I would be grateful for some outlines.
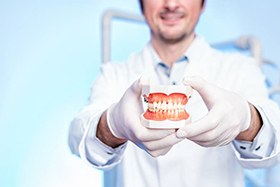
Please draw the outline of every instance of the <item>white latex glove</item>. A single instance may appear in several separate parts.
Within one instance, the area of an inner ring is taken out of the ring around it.
[[[239,133],[248,129],[250,125],[251,119],[251,115],[249,103],[244,99],[240,96],[232,92],[227,91],[212,84],[204,80],[200,77],[195,76],[193,77],[186,77],[183,79],[183,83],[190,86],[199,93],[207,107],[209,111],[208,114],[199,120],[190,124],[184,126],[177,131],[177,138],[186,138],[200,145],[205,147],[209,147],[220,146],[228,144],[233,140],[234,140]]]
[[[165,129],[166,130],[153,129],[149,129],[143,126],[140,121],[140,117],[144,110],[142,102],[143,99],[141,95],[142,88],[143,82],[143,78],[137,80],[128,88],[119,102],[111,106],[107,111],[107,122],[110,130],[115,137],[131,141],[154,157],[166,154],[172,147],[175,144],[183,140],[178,138],[176,136],[175,130]]]

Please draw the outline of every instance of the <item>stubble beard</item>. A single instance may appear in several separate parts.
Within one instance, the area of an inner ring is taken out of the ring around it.
[[[174,44],[179,43],[183,41],[187,38],[187,33],[184,33],[176,37],[168,37],[163,34],[159,34],[159,36],[160,40],[167,44]]]

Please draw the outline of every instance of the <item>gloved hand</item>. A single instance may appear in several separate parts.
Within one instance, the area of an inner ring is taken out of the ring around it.
[[[183,140],[178,138],[176,136],[175,130],[165,129],[160,130],[158,129],[149,129],[143,126],[140,121],[140,117],[144,110],[143,107],[141,95],[142,87],[145,81],[143,79],[145,78],[141,78],[137,80],[128,88],[119,102],[111,106],[107,111],[107,121],[109,128],[114,136],[121,139],[130,140],[139,147],[147,152],[154,157],[166,154],[172,147],[175,144]]]
[[[178,138],[186,138],[200,145],[205,147],[209,147],[220,146],[228,144],[235,139],[238,134],[248,129],[250,125],[251,119],[251,115],[249,103],[244,99],[240,96],[232,92],[227,91],[212,84],[204,80],[201,77],[195,76],[193,77],[186,77],[183,79],[183,83],[190,86],[199,93],[207,107],[209,111],[208,114],[199,120],[190,124],[188,124],[179,129],[176,134]]]

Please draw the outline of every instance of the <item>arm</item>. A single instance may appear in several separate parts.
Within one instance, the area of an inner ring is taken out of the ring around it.
[[[120,100],[116,103],[110,106],[106,112],[102,114],[98,127],[97,132],[97,137],[104,143],[108,146],[114,148],[120,146],[128,140],[154,157],[166,154],[172,147],[175,144],[181,141],[181,139],[178,139],[175,134],[175,130],[165,129],[150,129],[145,127],[141,124],[140,117],[143,112],[142,98],[141,97],[143,80],[140,78],[133,83],[126,91]]]
[[[245,167],[251,168],[262,167],[266,167],[275,164],[276,161],[279,154],[279,143],[280,113],[279,106],[274,102],[269,99],[267,90],[265,82],[265,76],[261,73],[260,69],[256,65],[254,61],[248,61],[239,68],[239,74],[236,80],[236,85],[240,85],[238,86],[235,91],[242,94],[243,97],[247,99],[249,103],[253,105],[255,110],[250,112],[252,113],[251,122],[253,122],[255,129],[259,129],[257,133],[254,138],[249,139],[243,138],[246,136],[250,137],[250,134],[243,134],[242,137],[238,136],[233,143],[235,150],[236,155],[240,163]],[[258,120],[255,116],[259,116],[260,120],[261,127],[257,128]],[[259,115],[253,115],[257,113]]]
[[[97,129],[99,122],[103,121],[102,115],[111,104],[117,102],[120,98],[121,94],[124,92],[127,85],[122,82],[118,84],[117,83],[119,81],[116,77],[119,72],[113,68],[111,64],[102,65],[101,74],[94,82],[92,89],[89,103],[79,113],[72,121],[69,129],[69,133],[68,140],[69,146],[72,152],[83,159],[87,163],[92,166],[101,169],[106,169],[112,167],[119,162],[125,150],[126,144],[123,145],[115,149],[113,149],[105,144],[101,141],[96,136]],[[118,85],[118,87],[114,86]]]
[[[250,135],[245,139],[253,139],[257,133],[258,129],[261,124],[250,119],[255,119],[255,113],[252,113],[252,109],[254,109],[246,100],[239,95],[235,93],[221,88],[197,76],[192,77],[188,77],[183,80],[183,84],[190,85],[195,90],[197,91],[203,100],[208,110],[208,112],[204,117],[197,121],[196,121],[189,125],[185,125],[177,131],[177,136],[183,138],[187,138],[192,141],[202,146],[207,147],[223,146],[228,144],[232,142],[238,135],[242,138],[244,138],[244,135]]]
[[[251,116],[251,120],[250,125],[248,129],[244,131],[239,133],[239,134],[236,138],[236,140],[242,141],[246,141],[253,142],[254,138],[256,137],[260,130],[262,126],[262,122],[263,123],[260,115],[257,109],[250,103],[249,102]]]
[[[103,72],[99,79],[95,83],[92,92],[91,101],[89,105],[82,110],[82,111],[73,121],[70,128],[69,139],[69,144],[72,152],[80,156],[84,161],[97,168],[104,169],[111,168],[120,162],[124,153],[126,145],[126,141],[130,141],[154,157],[166,154],[171,148],[175,144],[182,141],[176,137],[174,130],[160,130],[148,129],[141,124],[140,120],[140,116],[143,112],[143,108],[141,100],[141,92],[142,88],[139,80],[135,81],[128,89],[129,79],[120,79],[120,77],[124,75],[123,68],[120,72],[120,76],[113,76],[117,73],[108,70]],[[121,94],[121,98],[117,97]],[[127,84],[122,83],[126,81]]]
[[[107,121],[107,111],[106,111],[102,114],[97,127],[97,131],[96,135],[99,140],[100,140],[105,144],[113,148],[115,148],[126,142],[128,140],[118,138],[113,135],[110,130]]]
[[[191,80],[186,84],[193,86],[199,93],[207,106],[209,113],[202,119],[190,125],[183,128],[177,132],[178,137],[187,138],[205,147],[225,145],[233,141],[235,154],[242,166],[249,168],[254,168],[271,166],[275,163],[280,152],[279,145],[280,113],[279,108],[276,104],[269,100],[264,82],[264,78],[259,69],[253,63],[247,62],[239,66],[234,84],[233,92],[227,91],[210,84],[203,80],[197,79]],[[239,95],[234,93],[239,93]]]

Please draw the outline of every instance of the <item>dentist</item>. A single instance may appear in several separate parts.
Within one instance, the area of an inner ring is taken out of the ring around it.
[[[205,0],[141,0],[140,5],[151,32],[151,40],[141,51],[132,55],[123,63],[107,63],[103,65],[101,73],[93,85],[89,103],[72,121],[69,132],[69,145],[73,153],[80,157],[91,166],[105,171],[104,187],[168,187],[172,186],[181,187],[244,187],[243,168],[254,168],[267,167],[276,163],[279,153],[279,139],[280,111],[276,104],[269,100],[263,76],[253,59],[237,54],[225,54],[214,49],[201,37],[195,34],[195,28],[199,19],[205,8]],[[143,126],[140,121],[140,116],[143,112],[141,100],[141,91],[144,80],[139,78],[146,70],[151,70],[151,79],[158,84],[184,84],[192,86],[195,91],[188,105],[188,110],[192,117],[193,123],[186,125],[179,129],[150,129]]]

